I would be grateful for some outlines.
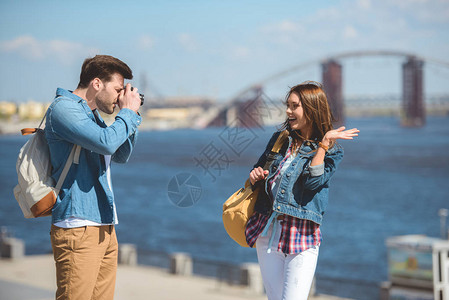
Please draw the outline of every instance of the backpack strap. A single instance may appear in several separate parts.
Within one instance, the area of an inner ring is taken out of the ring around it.
[[[287,130],[283,130],[278,136],[277,139],[272,148],[271,152],[277,153],[279,152],[288,136],[288,132]],[[268,170],[274,158],[274,157],[270,152],[269,157],[269,159],[267,158],[263,167],[264,170]],[[253,190],[254,190],[256,185],[264,181],[258,181],[254,186],[252,185]]]
[[[77,145],[76,145],[74,157],[73,162],[75,164],[79,164],[79,159],[81,148],[81,146]]]
[[[62,172],[55,187],[55,191],[56,195],[58,195],[65,179],[72,164],[72,163],[79,164],[79,158],[81,147],[81,146],[75,144],[72,148],[72,149],[66,162]]]
[[[81,148],[81,146],[75,144],[72,148],[72,149],[66,162],[62,172],[55,187],[55,190],[56,196],[59,194],[60,190],[65,179],[72,164],[72,163],[77,164],[79,164],[79,159]],[[48,112],[48,108],[42,119],[38,127],[36,128],[25,128],[21,130],[22,135],[26,135],[33,134],[42,129],[41,127],[45,120]],[[61,96],[56,97],[57,98]]]
[[[25,128],[21,129],[22,136],[23,135],[27,135],[36,133],[38,130],[38,128]]]
[[[21,134],[24,135],[28,135],[36,133],[37,131],[42,129],[41,127],[45,119],[48,112],[48,110],[47,110],[42,119],[38,127],[36,128],[25,128],[21,129]]]
[[[46,112],[43,117],[38,127],[34,131],[30,131],[34,129],[31,128],[28,128],[22,129],[22,135],[30,134],[42,129],[41,127],[48,113],[49,109],[48,108]],[[74,147],[75,151],[73,158],[73,163],[78,164],[79,164],[79,159],[81,148],[81,146],[75,144],[72,149],[72,152]],[[60,95],[55,98],[57,98],[61,97]],[[24,131],[26,132],[28,133],[24,133]],[[71,157],[69,154],[69,158]],[[67,166],[67,161],[66,164]]]
[[[286,139],[288,135],[288,131],[287,130],[283,130],[279,135],[274,145],[273,146],[271,151],[277,153],[279,152]]]
[[[38,129],[41,129],[41,127],[43,123],[46,118],[48,112],[48,108],[42,119],[38,127]]]

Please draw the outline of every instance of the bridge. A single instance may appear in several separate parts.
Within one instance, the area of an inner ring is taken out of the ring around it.
[[[336,126],[344,124],[345,118],[343,90],[343,68],[341,61],[349,58],[364,57],[397,57],[406,60],[402,64],[402,86],[401,125],[406,126],[424,126],[426,119],[424,96],[424,63],[437,65],[449,69],[449,62],[424,57],[411,53],[396,51],[384,50],[380,51],[359,51],[347,52],[299,64],[270,76],[244,89],[223,106],[208,122],[207,127],[217,126],[256,127],[262,125],[264,116],[268,111],[262,112],[267,105],[267,97],[264,97],[264,86],[278,79],[292,74],[310,66],[317,64],[321,65],[322,82],[324,86],[332,112],[336,120]]]

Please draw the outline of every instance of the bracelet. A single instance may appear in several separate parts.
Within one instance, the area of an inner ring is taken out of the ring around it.
[[[330,147],[326,146],[320,142],[319,141],[318,146],[322,148],[327,152],[329,148]]]

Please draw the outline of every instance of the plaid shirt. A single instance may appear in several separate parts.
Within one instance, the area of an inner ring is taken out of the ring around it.
[[[282,215],[281,225],[282,225],[281,235],[278,244],[278,251],[287,254],[295,254],[300,253],[314,246],[318,246],[322,240],[320,226],[312,221],[304,219],[300,219],[287,215]],[[256,212],[255,212],[248,221],[245,233],[247,242],[250,247],[253,247],[257,239],[267,225],[270,216],[265,216]],[[291,155],[291,148],[289,148],[275,175],[269,182],[270,193],[274,194],[277,192],[271,190],[271,188],[278,178],[285,163]],[[288,166],[289,162],[285,165]]]
[[[300,253],[314,246],[318,246],[322,242],[322,237],[320,229],[320,226],[312,221],[304,219],[300,219],[287,215],[283,215],[283,219],[281,222],[282,229],[280,238],[278,244],[278,251],[287,254],[295,254]],[[248,222],[246,229],[246,239],[249,246],[253,247],[257,239],[267,224],[269,217],[255,212]]]

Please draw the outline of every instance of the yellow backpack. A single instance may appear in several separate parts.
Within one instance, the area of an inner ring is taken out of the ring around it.
[[[259,192],[260,188],[264,188],[265,184],[258,184],[254,190],[251,186],[249,178],[247,179],[244,188],[240,189],[227,199],[223,205],[223,224],[229,236],[240,245],[244,247],[249,247],[246,241],[245,231],[248,220],[254,213],[254,208]],[[271,151],[275,153],[278,153],[288,135],[288,131],[282,131],[279,136]],[[265,163],[264,170],[267,170],[271,164],[272,161]]]

